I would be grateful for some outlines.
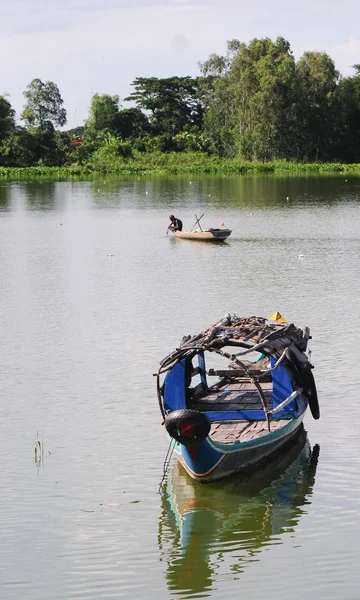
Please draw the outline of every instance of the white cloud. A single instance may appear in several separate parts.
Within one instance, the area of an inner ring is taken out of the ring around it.
[[[47,16],[33,17],[33,28],[25,32],[18,28],[16,34],[3,36],[0,41],[0,52],[12,58],[0,64],[0,85],[10,94],[13,105],[19,113],[23,104],[22,93],[28,83],[36,77],[46,80],[53,80],[58,85],[68,111],[69,123],[75,111],[80,122],[86,117],[92,93],[117,93],[124,98],[131,91],[130,84],[137,76],[161,76],[198,74],[197,61],[204,58],[204,48],[215,49],[211,41],[219,37],[226,39],[226,32],[209,13],[204,3],[189,3],[180,5],[135,8],[118,8],[84,13],[78,19],[73,12],[71,20],[64,22],[62,8],[57,14],[57,28],[52,24],[50,29],[46,27]]]
[[[360,39],[351,38],[346,42],[339,45],[335,45],[331,48],[329,48],[329,54],[334,58],[336,66],[342,74],[347,75],[353,75],[356,73],[352,68],[354,64],[359,64],[360,60]]]

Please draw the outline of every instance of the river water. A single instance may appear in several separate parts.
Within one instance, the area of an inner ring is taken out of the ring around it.
[[[359,365],[356,356],[356,335],[360,328],[360,177],[340,175],[331,177],[215,176],[99,178],[88,181],[0,181],[0,385],[1,411],[0,596],[5,600],[63,600],[203,598],[301,599],[358,600],[358,566],[360,555]],[[203,330],[228,312],[243,316],[269,316],[277,310],[299,326],[309,325],[313,338],[310,343],[321,409],[321,420],[305,419],[305,435],[290,453],[245,480],[238,478],[206,486],[194,483],[172,463],[161,488],[167,443],[160,420],[153,374],[159,362],[185,335]],[[203,213],[203,226],[233,228],[233,235],[221,246],[179,240],[165,234],[170,212],[183,220],[186,229]]]

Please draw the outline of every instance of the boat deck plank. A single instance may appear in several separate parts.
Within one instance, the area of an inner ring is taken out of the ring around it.
[[[252,410],[262,410],[262,405],[258,390],[252,382],[236,380],[230,384],[227,382],[226,387],[217,387],[209,388],[208,392],[197,399],[191,407],[200,411],[229,411]],[[257,420],[221,421],[213,421],[211,425],[210,437],[215,441],[222,443],[232,443],[237,440],[240,441],[246,441],[263,436],[268,433],[268,428],[266,420]],[[272,391],[272,382],[266,382],[261,385],[268,409],[271,410],[273,406]],[[285,425],[288,421],[282,419],[270,421],[270,425],[271,431],[275,431]]]
[[[207,394],[198,397],[191,407],[200,411],[223,411],[246,410],[262,410],[262,405],[259,393],[253,383],[239,381],[227,385],[226,389],[220,388],[215,389],[210,388]],[[270,381],[261,385],[268,410],[272,409],[273,405],[272,394],[272,385]]]
[[[232,443],[237,440],[242,442],[245,441],[260,437],[268,433],[267,422],[263,420],[259,421],[253,421],[241,420],[243,421],[229,422],[213,422],[211,426],[210,437],[215,441],[221,443]],[[286,420],[275,420],[270,422],[270,430],[274,431],[282,427],[289,422]]]

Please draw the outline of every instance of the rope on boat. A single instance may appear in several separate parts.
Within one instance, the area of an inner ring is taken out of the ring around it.
[[[176,441],[172,438],[171,438],[167,452],[163,465],[163,476],[159,484],[159,493],[161,493],[161,488],[163,484],[167,474],[170,464]]]
[[[163,404],[161,395],[160,382],[160,377],[159,373],[155,373],[154,376],[156,376],[157,380],[157,395],[159,407],[162,415],[163,419],[165,418],[165,414]]]

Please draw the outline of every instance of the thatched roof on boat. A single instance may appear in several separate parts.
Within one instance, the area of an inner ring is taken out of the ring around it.
[[[196,335],[183,337],[179,347],[161,361],[160,370],[167,370],[169,366],[177,362],[186,356],[198,351],[215,351],[227,346],[241,347],[245,349],[236,356],[247,354],[253,351],[257,351],[267,355],[281,355],[285,348],[294,345],[301,351],[306,350],[307,342],[310,336],[310,331],[307,327],[303,330],[292,324],[285,323],[284,319],[272,320],[254,316],[250,317],[242,317],[228,314],[211,327]]]

